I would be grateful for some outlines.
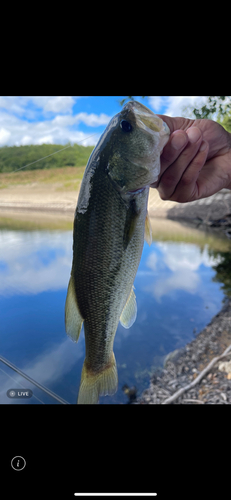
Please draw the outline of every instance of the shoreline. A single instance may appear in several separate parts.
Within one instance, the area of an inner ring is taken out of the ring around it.
[[[67,190],[63,186],[56,184],[58,183],[44,185],[37,183],[31,183],[33,184],[11,186],[7,188],[0,189],[0,215],[6,210],[23,212],[25,210],[41,212],[43,211],[59,213],[61,214],[65,213],[74,214],[76,207],[79,193],[79,189],[74,190],[73,187]],[[175,207],[176,203],[174,202],[161,200],[156,189],[149,189],[148,211],[150,216],[166,217],[169,209]]]
[[[219,313],[213,317],[209,324],[198,334],[196,338],[187,344],[181,349],[173,351],[166,356],[163,369],[157,371],[151,376],[149,388],[144,390],[133,404],[168,404],[164,402],[180,389],[181,389],[192,383],[196,378],[206,367],[214,357],[220,356],[223,352],[231,343],[231,298],[226,298],[223,306]],[[200,382],[190,389],[185,392],[170,404],[231,404],[231,356],[227,355],[224,359],[217,361],[213,367],[206,373]]]

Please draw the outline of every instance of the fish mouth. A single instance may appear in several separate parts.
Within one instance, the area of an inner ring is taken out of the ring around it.
[[[138,194],[142,192],[148,187],[150,186],[144,186],[133,190],[128,190],[126,193],[126,194],[131,195],[133,195]]]
[[[170,131],[166,123],[148,108],[142,104],[136,101],[129,101],[123,108],[121,112],[121,117],[130,122],[132,126],[142,130],[146,136],[146,134],[151,137],[149,143],[146,153],[144,150],[138,151],[138,155],[130,153],[129,161],[131,162],[140,169],[144,168],[142,173],[139,169],[140,181],[140,186],[133,190],[128,189],[127,194],[133,196],[143,191],[158,180],[160,169],[160,162],[159,158],[169,137]]]
[[[149,109],[147,107],[140,103],[136,101],[129,101],[123,108],[123,110],[126,110],[134,113],[137,123],[139,127],[150,130],[154,132],[160,132],[163,126],[163,121]]]

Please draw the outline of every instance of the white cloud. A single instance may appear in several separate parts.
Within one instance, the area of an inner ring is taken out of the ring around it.
[[[71,126],[77,121],[76,116],[68,115],[56,115],[53,120],[49,121],[48,123],[52,124],[52,125],[60,128],[61,127],[66,127]]]
[[[2,127],[1,126],[0,133],[0,144],[4,145],[9,139],[11,134],[10,131]]]
[[[50,111],[54,113],[70,113],[75,102],[75,101],[72,97],[68,97],[64,96],[66,97],[52,97],[48,98],[43,107],[44,111],[46,112]]]
[[[92,136],[79,131],[75,131],[77,132],[70,132],[68,136],[68,140],[65,142],[71,142],[71,144],[76,143],[80,144],[84,146],[87,146],[95,144],[98,142],[100,135],[101,134],[93,134]]]
[[[168,97],[166,96],[149,96],[148,101],[149,106],[153,109],[155,113],[159,113],[162,107],[162,106],[166,106],[168,101]]]
[[[46,143],[53,144],[66,144],[67,142],[76,143],[80,142],[84,145],[93,145],[97,143],[99,136],[98,132],[94,137],[91,133],[83,132],[77,128],[81,122],[90,127],[106,126],[112,117],[102,113],[98,115],[93,113],[89,114],[84,111],[73,115],[73,105],[75,104],[77,97],[44,97],[31,97],[0,97],[0,146],[11,146],[15,145],[40,144]],[[41,112],[45,117],[41,120]],[[56,116],[50,118],[52,114]]]
[[[21,142],[22,145],[30,145],[32,140],[31,136],[27,135],[26,135],[22,137]]]
[[[164,113],[169,116],[186,116],[192,117],[191,114],[191,108],[198,107],[200,108],[206,101],[206,97],[204,96],[169,96],[168,99],[167,108]],[[188,116],[187,111],[187,107],[190,111]]]
[[[99,115],[93,114],[95,113],[88,114],[84,112],[82,112],[75,115],[66,115],[62,116],[58,115],[50,122],[52,125],[65,127],[66,126],[71,126],[80,122],[84,123],[89,126],[94,127],[102,125],[107,125],[111,118],[112,117],[102,113]]]
[[[34,122],[30,123],[15,116],[10,116],[3,112],[0,112],[0,145],[17,146],[29,144],[40,144],[44,143],[59,144],[66,144],[67,142],[76,143],[80,142],[84,145],[89,145],[96,144],[99,137],[98,132],[95,136],[89,137],[93,134],[71,129],[72,125],[76,122],[80,121],[77,114],[77,118],[70,116],[57,116],[52,120],[48,120],[40,122]]]
[[[50,143],[55,144],[65,144],[70,141],[72,143],[82,141],[82,145],[96,145],[99,135],[92,137],[88,140],[90,134],[81,131],[81,123],[92,128],[107,125],[112,116],[102,113],[98,114],[93,113],[81,112],[74,114],[73,110],[75,102],[81,96],[0,96],[0,146],[8,145],[9,146],[17,145]],[[201,106],[205,101],[205,97],[191,96],[150,96],[148,99],[148,105],[154,112],[159,113],[164,107],[164,114],[171,116],[188,116],[184,108],[191,105],[196,106]]]
[[[155,113],[160,113],[162,107],[165,107],[164,114],[170,116],[187,116],[191,117],[190,109],[196,107],[201,107],[206,101],[206,96],[150,96],[148,100],[150,107],[153,109]]]
[[[22,115],[25,111],[25,107],[26,107],[31,97],[6,96],[2,97],[0,95],[0,110],[1,108],[8,111],[9,111],[18,115]]]
[[[53,139],[52,135],[48,135],[41,137],[37,142],[38,145],[43,144],[53,144]],[[27,143],[27,144],[31,144],[31,141]]]
[[[99,114],[101,115],[92,114],[88,114],[84,112],[80,113],[75,116],[75,121],[78,122],[82,122],[89,126],[93,127],[101,125],[107,125],[111,117],[103,113]]]
[[[16,114],[27,114],[28,111],[27,106],[32,105],[45,113],[51,112],[54,113],[72,113],[72,108],[75,103],[75,98],[71,96],[29,96],[25,97],[17,96],[13,97],[9,97],[4,97],[0,98],[0,107],[10,110]]]

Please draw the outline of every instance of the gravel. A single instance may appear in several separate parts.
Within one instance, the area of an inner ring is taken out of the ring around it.
[[[225,303],[222,309],[191,343],[188,344],[182,349],[174,351],[166,356],[164,364],[164,369],[156,371],[151,379],[149,388],[145,390],[139,398],[132,404],[162,404],[164,400],[180,389],[192,382],[214,357],[221,355],[226,348],[231,344],[231,299],[226,299]],[[230,363],[231,355],[227,355],[227,357],[217,362],[198,384],[183,394],[170,404],[231,404],[231,374]]]

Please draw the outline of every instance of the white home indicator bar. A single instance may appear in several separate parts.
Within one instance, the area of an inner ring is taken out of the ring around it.
[[[140,496],[138,497],[147,496],[145,497],[157,496],[157,493],[74,493],[75,496],[93,496],[91,497],[98,496],[117,496],[115,497],[124,496]]]

